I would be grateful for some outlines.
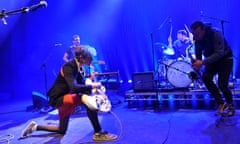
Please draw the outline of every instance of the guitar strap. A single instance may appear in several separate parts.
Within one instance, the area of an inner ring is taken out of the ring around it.
[[[80,64],[76,58],[74,58],[75,61],[77,65],[78,69],[78,71],[82,76],[83,78],[85,75],[85,73],[82,67],[80,67]],[[61,67],[60,72],[61,76],[64,77],[64,74],[63,67]]]

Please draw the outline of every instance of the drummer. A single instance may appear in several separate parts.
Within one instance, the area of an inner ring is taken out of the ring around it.
[[[193,41],[193,38],[191,32],[187,33],[187,31],[183,29],[179,30],[178,29],[177,36],[177,41],[176,39],[173,43],[173,40],[171,36],[171,34],[168,38],[168,47],[174,51],[174,55],[173,58],[179,60],[189,61],[188,54],[189,51],[186,49],[188,48],[192,45]],[[189,34],[189,38],[188,36]]]

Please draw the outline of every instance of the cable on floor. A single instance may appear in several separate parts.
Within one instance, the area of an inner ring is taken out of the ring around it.
[[[14,138],[14,135],[10,134],[4,134],[6,135],[1,135],[0,138],[0,143],[4,143],[7,142],[7,144],[10,144],[10,140]]]
[[[163,142],[161,143],[164,144],[167,142],[170,132],[171,127],[171,123],[172,115],[171,116],[168,120],[168,125],[169,123],[168,128],[167,135]]]

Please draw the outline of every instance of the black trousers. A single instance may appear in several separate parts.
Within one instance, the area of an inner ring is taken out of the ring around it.
[[[97,113],[97,111],[90,110],[86,105],[87,113],[88,117],[94,129],[95,133],[100,132],[101,131],[101,127],[99,121]]]
[[[203,81],[205,85],[210,93],[215,99],[218,105],[224,103],[224,101],[221,95],[220,91],[221,91],[225,99],[228,104],[232,104],[233,101],[232,96],[231,90],[229,89],[228,84],[229,78],[232,71],[233,65],[233,58],[231,57],[227,57],[229,58],[224,58],[210,65],[206,65],[202,76]],[[213,79],[216,74],[218,74],[218,86],[214,83]]]

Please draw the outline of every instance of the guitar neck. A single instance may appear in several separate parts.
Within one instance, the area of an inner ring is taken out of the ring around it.
[[[105,64],[105,62],[101,60],[97,61],[93,61],[92,64]]]
[[[94,75],[97,76],[111,76],[116,75],[117,77],[118,73],[119,72],[107,72],[105,73],[98,73]]]

